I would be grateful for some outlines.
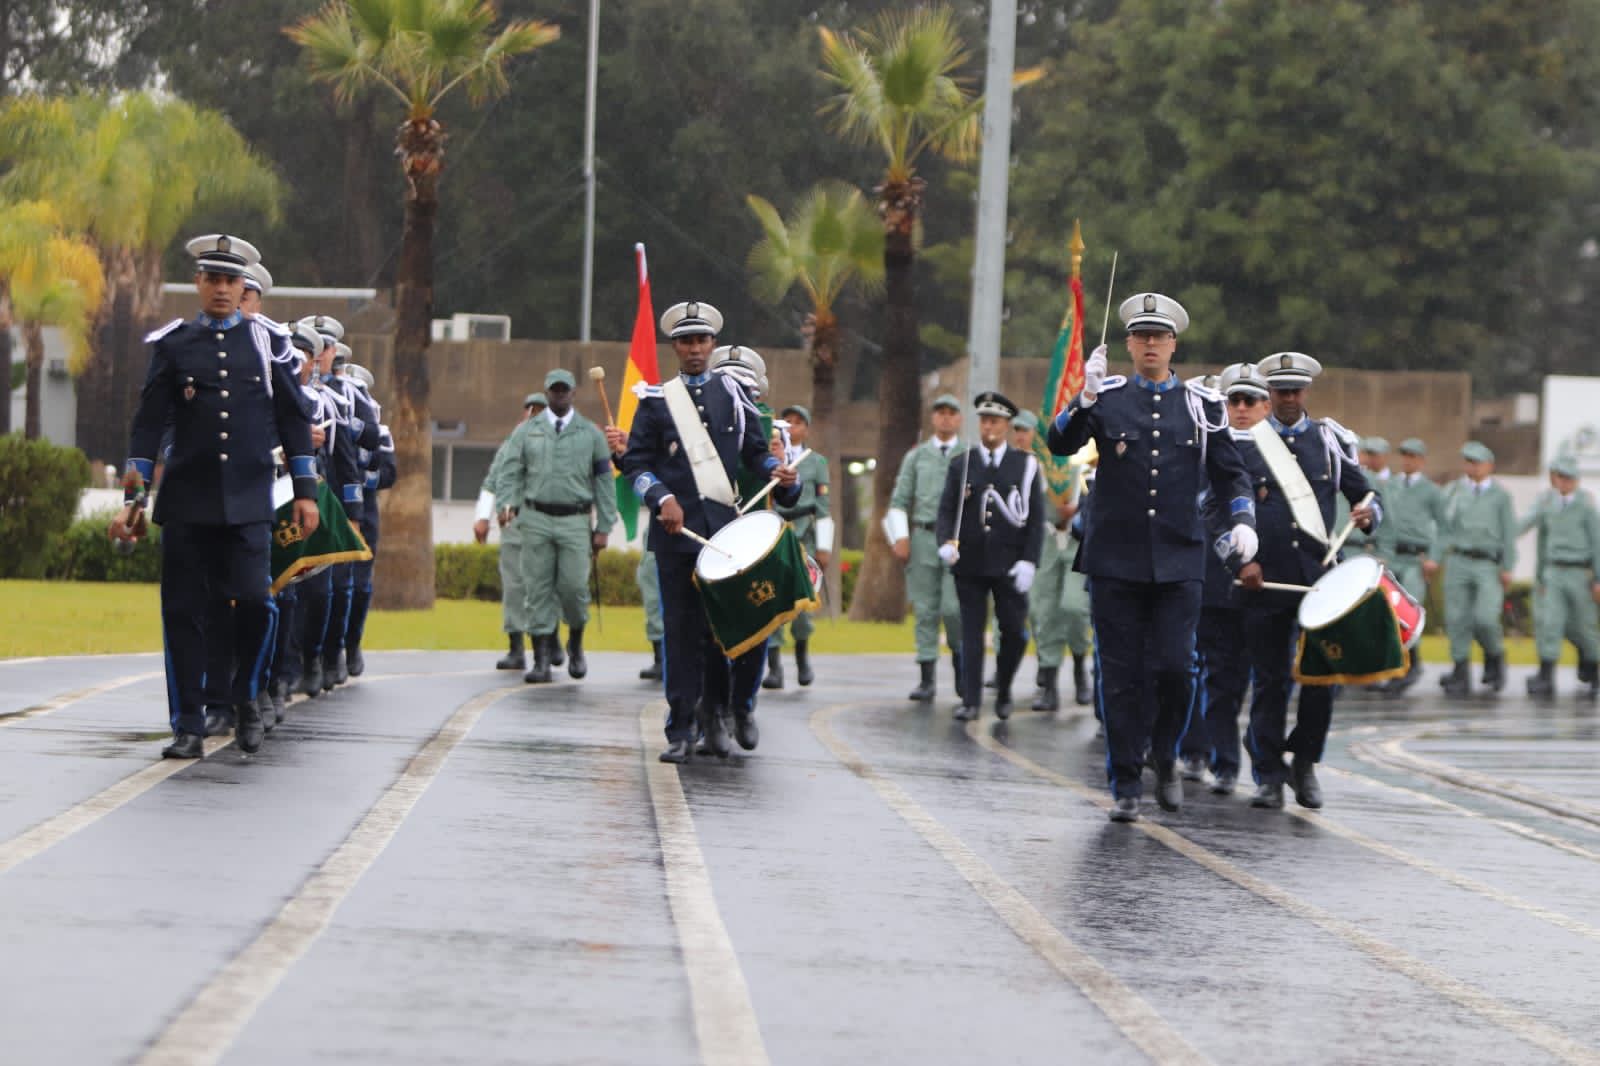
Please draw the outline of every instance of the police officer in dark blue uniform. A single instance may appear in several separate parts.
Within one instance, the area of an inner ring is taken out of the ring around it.
[[[335,344],[329,372],[324,375],[324,382],[335,397],[339,419],[340,451],[335,463],[340,479],[336,486],[347,517],[360,528],[365,525],[368,506],[365,488],[372,455],[380,445],[379,420],[369,398],[344,374],[352,350],[340,340]],[[332,594],[322,652],[325,688],[344,684],[349,678],[346,638],[356,595],[358,563],[340,562],[330,567]]]
[[[133,420],[124,486],[128,505],[110,529],[113,537],[127,540],[135,534],[134,517],[151,477],[164,428],[170,419],[174,437],[152,519],[163,526],[161,595],[170,713],[176,738],[162,752],[166,758],[200,758],[203,754],[204,713],[203,690],[208,638],[206,615],[215,601],[233,601],[235,677],[232,696],[240,749],[258,751],[265,732],[255,701],[270,628],[270,533],[274,516],[271,492],[274,473],[273,447],[281,442],[294,479],[295,519],[308,533],[318,525],[309,424],[286,366],[274,358],[287,340],[239,313],[245,269],[260,257],[249,243],[223,234],[189,241],[203,311],[193,320],[177,320],[150,334],[151,363]]]
[[[1265,423],[1254,428],[1257,447],[1242,451],[1255,488],[1261,551],[1249,564],[1230,554],[1229,564],[1243,583],[1244,628],[1254,682],[1248,739],[1257,788],[1250,806],[1281,809],[1286,779],[1301,806],[1320,809],[1324,801],[1313,767],[1321,758],[1330,723],[1335,687],[1301,684],[1295,729],[1285,738],[1287,711],[1299,636],[1297,617],[1303,593],[1261,588],[1261,581],[1310,586],[1326,571],[1323,561],[1337,525],[1340,494],[1352,505],[1348,515],[1360,529],[1373,530],[1382,521],[1381,500],[1361,505],[1372,488],[1356,454],[1358,437],[1331,419],[1312,419],[1305,411],[1304,392],[1322,369],[1316,358],[1288,351],[1264,358],[1255,368],[1270,390],[1272,411]],[[1260,438],[1267,425],[1284,446],[1273,458]],[[1291,501],[1308,488],[1313,499],[1297,508]],[[1293,755],[1292,765],[1284,767],[1285,752]]]
[[[734,378],[710,373],[708,363],[723,316],[708,303],[693,301],[674,305],[661,315],[661,329],[670,337],[679,360],[679,374],[659,387],[639,387],[640,400],[620,463],[623,473],[652,513],[647,545],[657,559],[664,625],[664,684],[669,708],[665,731],[669,745],[660,757],[663,762],[688,762],[699,725],[710,751],[722,757],[730,751],[721,709],[702,697],[729,691],[729,663],[712,638],[693,575],[700,544],[681,531],[708,537],[737,516],[734,486],[739,467],[779,479],[775,502],[793,507],[801,494],[797,473],[770,454],[758,410]],[[742,748],[754,749],[759,736],[752,713],[735,706],[735,734]],[[760,646],[745,654],[766,660]],[[695,438],[712,445],[702,453]]]
[[[391,488],[397,477],[394,443],[388,427],[381,423],[381,407],[370,393],[374,380],[367,368],[351,364],[345,367],[345,379],[354,384],[370,409],[372,421],[377,426],[378,446],[374,449],[361,448],[358,457],[365,474],[362,515],[360,525],[362,536],[375,558],[354,563],[351,604],[344,642],[349,676],[360,676],[364,671],[364,659],[361,647],[365,624],[373,593],[373,573],[380,532],[379,492]]]
[[[1092,516],[1078,561],[1089,578],[1107,746],[1108,775],[1115,800],[1110,817],[1120,822],[1139,818],[1140,775],[1147,747],[1154,753],[1160,806],[1171,811],[1181,807],[1182,785],[1176,766],[1177,749],[1190,709],[1192,658],[1201,603],[1205,536],[1196,499],[1205,485],[1228,504],[1234,542],[1248,560],[1256,548],[1250,484],[1223,417],[1221,397],[1197,384],[1183,385],[1170,368],[1178,333],[1188,326],[1188,314],[1177,301],[1156,293],[1142,293],[1119,307],[1136,373],[1132,378],[1107,377],[1107,350],[1102,344],[1085,364],[1085,389],[1054,419],[1047,441],[1054,455],[1071,455],[1092,438],[1099,452]],[[1140,697],[1147,676],[1154,677],[1155,704]]]
[[[962,621],[963,692],[955,717],[962,722],[979,718],[983,688],[984,633],[991,596],[999,632],[995,677],[995,715],[1007,719],[1012,711],[1011,683],[1026,649],[1028,596],[1043,549],[1045,503],[1037,458],[1008,445],[1007,438],[1019,408],[999,392],[983,392],[974,401],[979,420],[979,440],[961,460],[949,463],[935,527],[941,560],[953,571]]]

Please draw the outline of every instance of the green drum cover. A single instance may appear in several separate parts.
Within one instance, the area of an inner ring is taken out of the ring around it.
[[[1317,630],[1302,630],[1294,676],[1301,684],[1316,686],[1369,684],[1403,676],[1409,669],[1409,655],[1401,643],[1398,621],[1380,586],[1374,589],[1351,610],[1330,624]]]
[[[766,555],[739,573],[718,581],[705,581],[697,571],[694,576],[713,635],[725,655],[732,659],[765,642],[772,633],[804,612],[821,608],[807,570],[803,547],[787,522],[782,533]]]
[[[272,533],[272,594],[276,594],[289,584],[308,575],[313,571],[335,563],[370,560],[373,555],[354,523],[349,520],[341,504],[325,481],[318,481],[317,500],[320,517],[318,528],[307,539],[294,521],[292,500],[277,508]]]

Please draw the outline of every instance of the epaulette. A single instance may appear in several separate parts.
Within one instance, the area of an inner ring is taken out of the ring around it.
[[[1115,375],[1105,379],[1102,384],[1099,395],[1111,390],[1122,387],[1127,384],[1128,378],[1123,375]]]
[[[288,337],[291,333],[290,329],[285,325],[262,314],[258,313],[253,316],[253,321],[261,323],[269,332],[281,337]]]
[[[165,325],[147,334],[144,339],[144,343],[154,343],[160,340],[182,325],[186,320],[182,318],[177,318]]]
[[[1185,387],[1209,402],[1221,402],[1223,397],[1220,391],[1205,385],[1202,379],[1194,378],[1185,382]]]
[[[652,386],[642,381],[635,383],[632,389],[633,393],[638,399],[642,399],[651,397],[658,398],[662,397],[662,391],[659,385]]]
[[[1359,437],[1351,431],[1332,418],[1326,416],[1316,420],[1326,427],[1332,430],[1336,437],[1342,442],[1353,447],[1359,445]]]

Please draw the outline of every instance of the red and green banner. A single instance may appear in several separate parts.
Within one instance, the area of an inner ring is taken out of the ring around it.
[[[1078,265],[1082,247],[1075,232],[1074,266],[1070,282],[1070,300],[1053,349],[1050,368],[1040,409],[1041,427],[1034,437],[1033,448],[1046,479],[1046,489],[1057,498],[1069,497],[1076,474],[1067,458],[1050,454],[1045,440],[1049,424],[1082,388],[1084,383],[1083,320],[1083,287]]]
[[[651,298],[645,249],[641,242],[634,246],[638,281],[638,306],[617,414],[617,425],[625,433],[629,432],[639,402],[634,390],[637,384],[658,385],[660,381],[657,359],[656,327]],[[615,482],[618,507],[629,541],[637,535],[638,515],[641,502],[634,492],[631,483],[617,472]]]

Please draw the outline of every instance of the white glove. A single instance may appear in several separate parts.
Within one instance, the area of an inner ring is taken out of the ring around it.
[[[956,546],[953,542],[947,542],[939,547],[937,554],[944,563],[949,566],[954,566],[959,558],[959,552]]]
[[[1083,392],[1088,396],[1097,396],[1103,386],[1108,370],[1108,347],[1102,343],[1091,354],[1085,364],[1085,372]]]
[[[1024,560],[1020,560],[1007,572],[1013,580],[1015,589],[1020,594],[1027,594],[1034,580],[1036,569],[1035,565]]]
[[[1233,526],[1230,537],[1230,541],[1233,551],[1240,555],[1242,563],[1249,563],[1255,558],[1259,545],[1257,533],[1252,527],[1241,524]]]

